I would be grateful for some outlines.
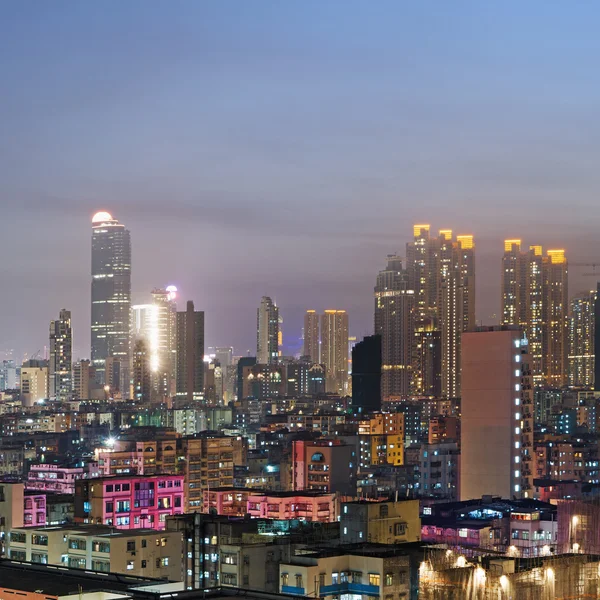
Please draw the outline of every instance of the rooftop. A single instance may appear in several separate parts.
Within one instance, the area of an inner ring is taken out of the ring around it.
[[[91,572],[48,565],[41,565],[0,559],[0,582],[3,587],[25,592],[36,592],[56,596],[86,592],[106,590],[117,592],[125,592],[131,588],[158,582],[159,580],[122,575]]]

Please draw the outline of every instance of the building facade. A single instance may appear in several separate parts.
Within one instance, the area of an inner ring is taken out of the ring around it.
[[[528,347],[519,326],[487,327],[463,334],[463,388],[461,410],[461,469],[460,496],[463,501],[489,494],[507,498],[533,497],[533,381]]]
[[[265,296],[261,300],[260,306],[257,310],[257,353],[256,357],[259,364],[271,364],[279,362],[279,310],[275,303],[270,298]]]
[[[72,392],[72,343],[71,312],[65,309],[61,309],[58,320],[51,321],[50,326],[49,344],[50,350],[49,373],[49,397],[52,399],[65,400],[69,398]]]
[[[91,330],[91,358],[99,384],[105,385],[105,362],[108,357],[112,357],[120,363],[120,381],[112,383],[124,392],[127,386],[130,351],[129,343],[131,298],[131,247],[130,232],[107,212],[97,212],[92,219],[92,239]]]

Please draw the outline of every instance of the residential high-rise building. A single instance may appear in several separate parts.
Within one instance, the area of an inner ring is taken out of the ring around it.
[[[260,306],[257,311],[257,362],[260,364],[270,364],[279,362],[279,309],[270,298],[265,296],[261,300]]]
[[[186,396],[188,402],[200,399],[204,391],[204,311],[195,311],[193,301],[187,301],[186,311],[176,313],[176,347],[177,351],[176,370],[176,395]]]
[[[568,310],[569,306],[568,289],[568,268],[564,250],[548,250],[543,262],[544,270],[544,305],[543,309],[545,329],[546,333],[543,337],[543,361],[545,382],[552,387],[562,387],[568,383]]]
[[[326,368],[326,392],[344,395],[348,392],[348,335],[349,325],[347,312],[343,310],[325,310],[321,318],[321,362]]]
[[[319,327],[319,317],[315,310],[307,310],[304,319],[304,334],[303,355],[309,357],[313,363],[320,363],[320,350]]]
[[[73,395],[76,400],[86,400],[90,399],[90,385],[94,378],[93,375],[93,368],[90,360],[81,360],[73,365]]]
[[[146,340],[142,339],[135,340],[133,351],[133,399],[138,402],[149,403],[152,398],[152,380],[151,357]]]
[[[155,387],[159,396],[166,398],[175,394],[175,371],[176,349],[176,317],[177,309],[176,304],[177,290],[176,286],[171,285],[164,289],[153,289],[152,294],[153,304],[156,308],[157,318],[157,328],[156,339],[152,342],[156,347],[151,350],[156,353],[152,358],[152,368],[155,375]]]
[[[594,348],[600,348],[600,281],[597,285],[596,300],[594,310]],[[594,391],[600,391],[600,351],[595,352],[594,363]]]
[[[49,397],[52,399],[67,400],[72,393],[72,343],[71,312],[65,309],[61,309],[58,320],[51,321],[50,325],[49,340],[50,350],[49,373]]]
[[[402,259],[395,255],[387,255],[387,267],[378,274],[375,290],[374,326],[375,332],[381,339],[381,396],[383,401],[407,395],[411,392],[413,379],[413,338],[415,298],[415,291],[409,287],[408,275],[402,267]]]
[[[597,292],[593,290],[589,292],[578,294],[571,300],[569,322],[569,386],[593,388],[594,384],[595,340],[595,308]]]
[[[495,327],[483,327],[463,334],[462,348],[461,451],[461,500],[480,498],[485,494],[506,498],[517,497],[533,497],[533,385],[530,359],[526,340],[519,326],[506,325]]]
[[[131,268],[131,251],[130,232],[107,212],[97,212],[92,219],[92,257],[91,268],[92,274],[91,297],[91,360],[95,370],[98,383],[105,384],[105,360],[109,357],[113,357],[121,362],[120,372],[121,376],[120,389],[126,390],[128,381],[130,346]]]
[[[132,306],[132,328],[131,339],[132,347],[136,339],[145,339],[149,354],[152,376],[152,394],[154,400],[167,399],[175,394],[176,331],[176,304],[177,288],[169,285],[166,289],[156,288],[152,291],[152,303]]]
[[[461,345],[462,333],[471,330],[475,325],[475,260],[473,235],[459,235],[456,242],[447,249],[450,260],[447,271],[442,273],[438,288],[441,292],[441,313],[442,351],[442,395],[448,398],[456,398],[461,396]]]
[[[381,410],[381,382],[382,370],[381,335],[366,336],[362,341],[356,343],[352,350],[352,407],[355,412],[364,413]]]
[[[505,240],[504,253],[502,260],[502,325],[518,325],[524,328],[529,344],[532,369],[535,384],[560,387],[568,383],[568,269],[564,250],[548,250],[547,255],[543,257],[543,249],[540,245],[530,246],[528,253],[521,251],[521,240]]]
[[[11,390],[16,389],[18,384],[17,379],[17,368],[14,360],[9,359],[7,360],[3,360],[0,366],[0,391]]]
[[[429,391],[435,387],[431,384],[433,373],[425,374],[420,371],[427,364],[421,355],[422,343],[422,333],[428,332],[428,338],[441,339],[439,354],[441,358],[441,394],[446,397],[460,397],[461,351],[461,334],[475,326],[475,248],[473,235],[459,235],[453,242],[453,232],[448,229],[440,229],[438,237],[430,236],[430,225],[414,225],[414,240],[408,243],[406,247],[408,288],[414,291],[415,299],[411,317],[412,339],[412,386],[414,393],[423,394],[425,382],[429,378]]]
[[[442,333],[436,329],[433,322],[421,321],[415,334],[416,346],[416,354],[417,362],[415,370],[415,389],[416,393],[422,396],[430,396],[438,398],[442,396]]]

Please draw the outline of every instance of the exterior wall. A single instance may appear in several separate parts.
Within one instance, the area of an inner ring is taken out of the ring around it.
[[[251,494],[248,498],[248,504],[247,511],[250,516],[257,518],[265,518],[279,520],[299,519],[304,521],[333,522],[338,521],[337,499],[336,494],[324,494],[317,496],[298,494],[294,496],[290,495],[280,496],[276,495]]]
[[[184,481],[182,475],[156,475],[147,477],[103,478],[87,482],[77,482],[77,504],[76,521],[81,522],[108,525],[121,529],[141,529],[148,528],[158,530],[165,529],[167,516],[182,514],[184,504]],[[83,507],[80,503],[83,498]]]
[[[505,329],[493,328],[463,334],[462,351],[462,387],[461,422],[462,434],[461,457],[461,499],[466,500],[489,494],[506,498],[532,496],[533,475],[531,471],[533,427],[532,406],[532,380],[528,354],[520,344],[521,333],[518,328]]]
[[[56,465],[46,464],[31,465],[26,484],[26,489],[40,490],[57,492],[65,494],[74,494],[75,490],[75,481],[84,477],[85,471],[84,467],[70,468],[63,468]]]
[[[366,542],[382,544],[390,544],[419,541],[421,537],[421,522],[419,514],[419,500],[414,500],[395,502],[354,502],[342,503],[340,519],[340,539],[342,543],[359,543]]]
[[[404,556],[385,558],[369,556],[342,555],[331,557],[322,557],[313,560],[311,564],[280,564],[280,592],[293,595],[302,595],[325,598],[348,596],[348,597],[364,599],[375,597],[384,598],[389,596],[409,598],[410,594],[410,571],[409,558]]]
[[[181,532],[163,532],[159,534],[149,530],[133,533],[107,533],[103,531],[94,532],[86,529],[56,527],[35,529],[12,529],[7,539],[7,554],[10,559],[105,572],[110,572],[150,578],[166,578],[172,581],[183,581],[182,551],[183,545]]]
[[[348,495],[354,495],[356,488],[356,473],[358,457],[353,447],[335,442],[322,441],[316,442],[294,441],[292,447],[292,490],[297,491],[308,490],[324,492],[337,492]]]
[[[419,465],[419,480],[418,485],[422,496],[445,498],[452,500],[457,500],[459,488],[459,468],[460,454],[457,444],[452,442],[433,444],[422,444],[420,448],[418,465]]]
[[[241,516],[247,515],[248,498],[251,493],[250,489],[245,489],[231,488],[233,489],[215,490],[206,489],[203,493],[203,497],[202,512],[207,514],[213,511],[218,515]]]

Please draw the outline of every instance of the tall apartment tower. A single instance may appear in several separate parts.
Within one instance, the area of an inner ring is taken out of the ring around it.
[[[438,238],[430,235],[430,225],[415,225],[413,230],[414,238],[406,247],[408,284],[410,289],[414,289],[415,304],[412,314],[412,326],[415,337],[413,355],[414,393],[424,394],[436,388],[431,383],[435,373],[421,373],[422,365],[434,363],[424,361],[421,352],[423,342],[422,334],[427,331],[434,344],[441,338],[441,394],[446,397],[460,397],[461,353],[461,333],[475,327],[475,247],[473,235],[459,235],[454,242],[452,229],[439,230]],[[430,381],[429,385],[425,386],[425,381]],[[439,331],[439,336],[432,332]]]
[[[462,335],[461,466],[461,500],[480,498],[485,494],[504,498],[520,497],[533,498],[533,380],[527,344],[520,326],[504,326],[480,328]]]
[[[344,395],[348,393],[348,333],[349,329],[348,314],[343,310],[325,310],[321,318],[321,361],[326,370],[326,392]]]
[[[121,362],[121,389],[127,389],[126,382],[128,378],[130,350],[129,342],[130,330],[131,286],[131,249],[130,232],[107,212],[97,212],[92,219],[91,292],[91,359],[99,384],[105,384],[105,360],[109,357],[113,357]]]
[[[408,276],[402,265],[402,259],[395,255],[387,255],[387,268],[379,272],[374,291],[374,330],[381,340],[381,397],[383,401],[410,394],[413,380],[413,318],[415,306],[415,291],[409,287]]]
[[[568,267],[564,250],[548,250],[545,257],[541,246],[530,246],[528,253],[521,251],[521,240],[506,240],[502,262],[502,325],[518,325],[524,328],[528,338],[534,384],[560,387],[568,383]]]
[[[73,397],[78,400],[86,400],[90,399],[90,385],[93,374],[93,369],[89,360],[82,360],[74,364],[73,369]]]
[[[595,340],[595,310],[597,291],[593,290],[589,292],[577,294],[571,301],[570,305],[569,328],[568,332],[569,338],[569,386],[593,388],[594,384]]]
[[[146,340],[139,339],[134,342],[133,353],[133,397],[135,401],[141,402],[147,404],[151,402],[152,398],[152,380],[151,357]]]
[[[176,304],[177,290],[176,286],[169,286],[165,289],[153,289],[152,294],[152,303],[156,317],[156,327],[151,340],[151,354],[153,377],[153,386],[158,396],[164,398],[171,397],[175,392],[176,329],[176,319],[177,309]]]
[[[597,285],[596,297],[594,309],[594,348],[600,349],[600,281]],[[594,391],[600,391],[600,350],[594,353]]]
[[[258,364],[271,364],[279,362],[279,309],[273,302],[270,297],[262,297],[260,305],[257,311],[257,360]]]
[[[66,400],[71,395],[72,387],[72,343],[71,312],[65,309],[61,309],[58,320],[54,320],[50,322],[49,343],[50,349],[49,372],[49,395],[51,399]]]
[[[182,396],[186,396],[188,403],[201,398],[204,392],[204,311],[194,311],[194,305],[192,301],[187,301],[186,311],[176,313],[176,394]]]
[[[307,310],[304,319],[304,334],[303,355],[310,357],[311,362],[316,363],[320,363],[320,351],[319,328],[319,317],[315,310]]]

